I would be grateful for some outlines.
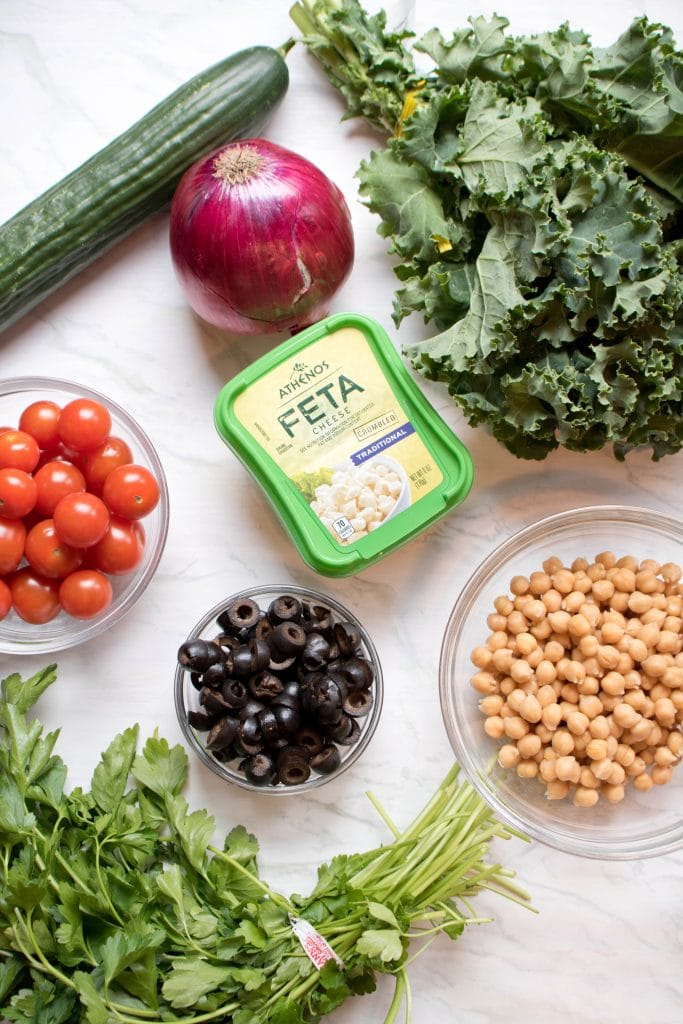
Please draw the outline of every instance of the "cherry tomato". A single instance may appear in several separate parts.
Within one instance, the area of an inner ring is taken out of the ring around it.
[[[112,513],[126,519],[139,519],[149,514],[157,505],[160,495],[158,484],[154,476],[146,467],[131,464],[117,467],[106,478],[103,489],[103,498]]]
[[[12,605],[12,600],[10,588],[4,580],[0,579],[0,621],[5,618],[11,609]]]
[[[10,467],[20,469],[30,473],[35,469],[40,457],[40,451],[37,441],[29,434],[20,430],[7,430],[0,434],[0,467]]]
[[[61,409],[57,403],[47,400],[39,400],[26,407],[20,416],[19,429],[26,432],[34,438],[42,450],[56,448],[59,443],[58,425]]]
[[[61,578],[74,571],[81,565],[83,557],[82,552],[62,542],[57,535],[53,519],[45,519],[33,526],[27,534],[25,543],[24,554],[32,568],[42,576],[50,578]]]
[[[42,577],[29,567],[25,567],[12,574],[8,580],[14,609],[19,616],[26,621],[33,624],[40,624],[48,622],[58,614],[61,608],[57,581]]]
[[[131,451],[127,443],[121,438],[111,436],[98,448],[84,454],[79,461],[89,490],[99,494],[102,490],[106,478],[112,470],[122,465],[130,464],[133,459]]]
[[[45,516],[51,516],[59,501],[68,494],[79,492],[85,492],[86,486],[84,477],[80,470],[71,463],[64,461],[52,460],[41,467],[36,473],[34,478],[37,488],[36,509]]]
[[[7,518],[20,518],[30,513],[36,504],[37,496],[37,486],[33,477],[23,470],[8,467],[0,469],[0,516]]]
[[[106,609],[112,601],[113,593],[111,583],[103,573],[93,570],[76,570],[62,581],[59,590],[59,598],[64,609],[68,614],[76,618],[85,619],[96,616]]]
[[[19,566],[23,556],[26,534],[26,528],[21,519],[6,519],[0,518],[0,576],[12,572]]]
[[[74,548],[87,548],[97,543],[104,535],[109,525],[110,518],[108,509],[102,500],[92,493],[70,493],[62,498],[55,507],[53,515],[55,530],[60,540]]]
[[[63,409],[59,419],[58,430],[59,436],[63,444],[78,452],[89,451],[99,447],[106,441],[111,429],[111,417],[109,412],[101,403],[85,398],[71,400]]]
[[[88,551],[88,562],[95,568],[112,575],[122,575],[130,572],[138,566],[143,556],[145,541],[145,530],[139,522],[112,517],[107,531],[102,539]]]

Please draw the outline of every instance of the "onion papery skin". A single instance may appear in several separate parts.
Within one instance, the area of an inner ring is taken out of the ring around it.
[[[327,315],[329,301],[350,273],[355,255],[350,213],[341,191],[311,161],[264,139],[245,139],[217,148],[191,166],[181,179],[171,204],[170,241],[172,260],[180,284],[192,309],[209,324],[239,335],[289,331],[293,333]],[[228,183],[216,174],[221,162],[245,155],[259,165],[244,183]]]

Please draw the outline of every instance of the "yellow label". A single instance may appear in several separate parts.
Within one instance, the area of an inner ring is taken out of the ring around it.
[[[419,500],[442,482],[442,473],[401,406],[363,333],[349,326],[326,336],[262,376],[237,397],[233,413],[300,491],[316,515],[341,545],[355,543]]]

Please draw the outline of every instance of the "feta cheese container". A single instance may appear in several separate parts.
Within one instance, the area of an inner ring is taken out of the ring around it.
[[[407,371],[382,326],[358,314],[336,314],[309,327],[250,365],[225,385],[217,399],[214,412],[217,430],[265,491],[306,563],[319,573],[338,577],[350,575],[377,561],[431,524],[466,496],[472,484],[472,463],[466,448],[433,409]]]

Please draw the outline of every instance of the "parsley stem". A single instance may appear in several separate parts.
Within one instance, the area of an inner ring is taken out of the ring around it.
[[[406,974],[402,969],[396,975],[394,995],[383,1024],[394,1024],[403,1001],[406,988]]]
[[[270,887],[238,861],[223,851],[213,846],[209,846],[208,850],[219,859],[229,864],[243,874],[273,902],[289,912],[296,913],[295,907],[288,899],[273,891]]]

